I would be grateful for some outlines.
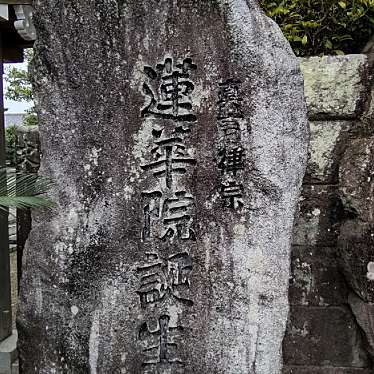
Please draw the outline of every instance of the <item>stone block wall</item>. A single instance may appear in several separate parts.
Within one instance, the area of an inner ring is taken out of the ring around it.
[[[367,56],[362,55],[331,57],[313,57],[301,60],[301,65],[305,80],[305,88],[311,132],[309,165],[304,180],[303,192],[299,205],[299,216],[295,222],[292,259],[292,274],[289,293],[290,311],[287,332],[283,343],[284,357],[284,374],[366,374],[373,372],[373,363],[365,332],[359,325],[348,301],[349,295],[353,292],[349,286],[349,274],[343,275],[341,263],[341,252],[338,244],[342,225],[354,217],[342,200],[341,164],[347,148],[356,139],[367,136],[373,131],[374,122],[370,120],[370,110],[372,78]]]

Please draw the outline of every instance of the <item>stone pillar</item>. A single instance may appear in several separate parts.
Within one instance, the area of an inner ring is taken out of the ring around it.
[[[154,373],[279,374],[281,369],[281,345],[288,313],[287,296],[292,226],[305,165],[308,135],[302,78],[297,61],[279,29],[259,8],[256,1],[94,1],[63,2],[57,7],[45,0],[35,2],[34,18],[38,36],[35,48],[34,85],[39,111],[42,157],[40,173],[56,179],[56,188],[49,194],[60,205],[55,210],[37,212],[33,218],[33,226],[25,251],[18,323],[20,336],[19,347],[25,373]]]

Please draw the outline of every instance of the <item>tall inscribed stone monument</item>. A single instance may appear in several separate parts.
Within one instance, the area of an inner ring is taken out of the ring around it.
[[[281,369],[281,347],[288,311],[287,297],[292,226],[306,161],[308,134],[302,80],[297,60],[277,26],[262,13],[255,0],[149,0],[143,1],[109,0],[72,0],[56,2],[36,0],[34,20],[38,36],[33,64],[34,86],[40,120],[42,161],[40,172],[57,180],[50,196],[59,204],[54,210],[35,212],[33,226],[25,251],[18,320],[20,353],[24,373],[229,374],[279,374]]]

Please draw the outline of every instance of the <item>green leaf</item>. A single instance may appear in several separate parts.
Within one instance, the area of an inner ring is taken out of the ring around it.
[[[7,83],[7,88],[5,93],[5,97],[10,100],[19,101],[25,101],[29,102],[33,100],[32,90],[30,78],[29,73],[25,70],[13,67],[10,67],[5,70],[5,80]]]
[[[8,196],[0,196],[0,210],[5,210],[9,207],[14,207],[20,209],[34,208],[38,208],[45,207],[50,208],[54,205],[52,201],[48,199],[42,197],[32,196],[16,196],[12,197]]]
[[[290,39],[297,42],[301,42],[302,40],[303,39],[296,35],[292,35],[291,34]]]
[[[260,2],[267,14],[271,16],[271,11],[278,13],[272,17],[279,25],[297,55],[302,56],[320,55],[321,56],[333,53],[357,53],[361,50],[374,34],[374,0],[261,0]],[[307,35],[307,43],[303,39],[303,35]]]
[[[308,40],[307,35],[305,34],[302,39],[302,44],[305,45],[307,44]]]
[[[39,176],[37,174],[7,173],[3,167],[0,171],[0,209],[4,210],[8,207],[14,207],[22,209],[27,208],[47,207],[51,207],[55,205],[50,199],[44,196],[39,196],[47,193],[54,184],[52,180],[48,178]]]
[[[339,1],[338,3],[339,5],[342,9],[346,9],[346,3],[343,1]]]
[[[332,43],[328,38],[325,42],[325,47],[328,49],[332,49],[333,47]]]

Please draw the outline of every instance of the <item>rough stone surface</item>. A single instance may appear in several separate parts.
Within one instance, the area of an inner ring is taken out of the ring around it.
[[[276,374],[281,372],[281,347],[288,311],[287,291],[292,225],[305,164],[308,135],[302,80],[297,61],[277,26],[264,16],[254,1],[94,1],[54,2],[39,0],[35,2],[35,24],[38,35],[34,62],[35,90],[40,117],[42,155],[41,174],[55,178],[57,186],[51,194],[59,206],[57,210],[36,213],[24,258],[18,323],[22,364],[25,373],[157,373]]]
[[[344,210],[349,214],[347,220],[343,223],[339,239],[339,244],[341,259],[341,264],[351,288],[366,302],[374,302],[374,271],[371,267],[372,262],[374,265],[373,241],[374,234],[372,221],[374,213],[373,202],[373,180],[374,172],[372,167],[374,159],[374,137],[362,138],[353,140],[348,146],[341,162],[340,171],[340,193]]]
[[[362,330],[365,334],[366,344],[366,350],[370,353],[371,357],[374,357],[374,304],[372,303],[365,302],[359,297],[355,293],[351,292],[348,299],[351,308],[355,316],[358,323]]]
[[[373,304],[365,302],[353,292],[347,297],[349,290],[346,285],[347,279],[350,284],[352,279],[349,274],[358,270],[348,267],[349,272],[345,271],[345,282],[338,266],[336,244],[341,223],[348,217],[352,216],[352,210],[343,207],[345,199],[340,200],[338,190],[338,171],[345,148],[350,153],[349,144],[354,144],[358,142],[350,137],[354,136],[372,133],[373,109],[373,100],[367,100],[364,106],[366,111],[358,121],[336,121],[329,119],[310,122],[311,132],[311,138],[310,157],[306,175],[304,179],[305,187],[303,196],[304,206],[309,202],[315,204],[318,199],[324,208],[324,215],[331,216],[327,221],[323,218],[321,222],[330,222],[326,225],[319,226],[319,220],[314,220],[310,212],[306,211],[307,215],[304,228],[298,221],[295,229],[302,228],[302,237],[296,232],[294,241],[298,244],[292,249],[292,272],[290,282],[289,298],[291,304],[313,308],[317,306],[321,308],[328,308],[332,305],[336,306],[349,304],[357,322],[355,329],[368,332],[364,336],[365,346],[360,341],[350,340],[349,344],[354,345],[356,350],[360,349],[372,355],[371,329]],[[371,369],[354,369],[339,367],[334,368],[326,366],[321,361],[318,366],[285,366],[285,372],[299,373],[303,374],[308,373],[328,374],[335,373],[371,373]],[[359,157],[354,164],[349,165],[348,170],[367,163],[365,152],[355,154],[351,153],[347,160],[354,160]],[[365,175],[350,190],[350,194],[355,194],[355,186],[361,188],[365,185]],[[302,318],[307,319],[305,312],[308,308],[291,309],[291,313],[300,313]],[[357,194],[363,196],[362,212],[366,210],[365,194],[370,194],[370,188],[362,193]],[[326,194],[310,194],[311,190],[323,191],[328,189],[327,204],[323,203],[326,199]],[[331,226],[333,235],[315,235],[321,227],[325,227],[325,234],[331,233]],[[357,274],[367,273],[367,269],[364,261]],[[335,350],[341,350],[341,344],[346,346],[346,342],[336,342]],[[324,317],[329,315],[323,312],[318,323],[325,323]],[[373,93],[369,89],[367,93],[368,98],[373,97]],[[326,243],[331,247],[323,247]],[[342,328],[349,329],[346,324]],[[356,56],[350,56],[354,61]],[[340,84],[338,77],[336,83]]]
[[[361,121],[368,127],[368,131],[367,132],[372,135],[373,128],[372,125],[374,121],[374,85],[372,82],[369,86],[368,96],[368,100],[366,101],[364,109],[365,109],[363,114],[361,118]],[[373,64],[373,68],[371,69],[374,69],[374,59],[372,63]],[[373,53],[372,59],[374,58],[374,54]],[[374,79],[372,74],[371,80],[372,79]]]
[[[305,59],[301,59],[301,67],[305,81],[305,93],[307,102],[309,118],[319,118],[332,117],[338,119],[357,118],[360,112],[365,98],[366,90],[365,70],[367,66],[367,56],[358,54],[360,55],[335,56],[313,57]]]
[[[310,154],[303,192],[299,205],[299,217],[295,223],[292,256],[292,271],[289,294],[290,302],[294,307],[290,310],[289,325],[284,342],[285,346],[285,373],[300,374],[373,373],[372,350],[373,304],[368,301],[372,286],[366,275],[372,273],[371,260],[373,244],[371,236],[372,206],[373,193],[371,188],[372,142],[374,117],[372,57],[352,55],[341,57],[312,58],[301,61],[305,78],[311,133]],[[365,360],[352,360],[360,356]]]
[[[312,121],[310,124],[311,137],[310,144],[310,157],[309,157],[307,170],[304,182],[308,184],[336,184],[338,181],[338,165],[337,161],[342,153],[347,140],[348,132],[353,126],[352,122],[346,121]]]
[[[306,246],[315,245],[326,247],[335,245],[337,240],[339,224],[341,219],[342,213],[341,203],[335,187],[328,185],[304,185],[302,195],[299,202],[297,218],[294,225],[293,244]]]
[[[17,161],[17,171],[20,172],[36,173],[38,171],[40,164],[40,146],[39,131],[38,126],[17,126],[17,139],[16,141],[17,153],[16,157]]]
[[[348,212],[347,217],[341,228],[341,232],[339,236],[340,263],[347,282],[351,290],[348,301],[354,315],[365,336],[367,350],[374,362],[374,341],[373,337],[374,319],[374,257],[373,246],[374,242],[373,213],[373,185],[374,137],[354,139],[347,147],[340,165],[340,193],[344,209]]]
[[[326,308],[316,307],[310,308],[302,306],[292,306],[290,319],[287,328],[287,334],[284,340],[283,348],[284,352],[284,361],[285,365],[336,366],[365,368],[369,368],[370,362],[363,348],[363,342],[359,331],[356,327],[355,321],[349,309],[345,307],[332,307]]]
[[[291,276],[289,294],[290,304],[295,305],[325,306],[325,307],[333,305],[337,306],[346,303],[347,299],[347,290],[344,279],[339,270],[336,258],[336,248],[332,247],[298,246],[294,246],[292,250],[292,261]]]

